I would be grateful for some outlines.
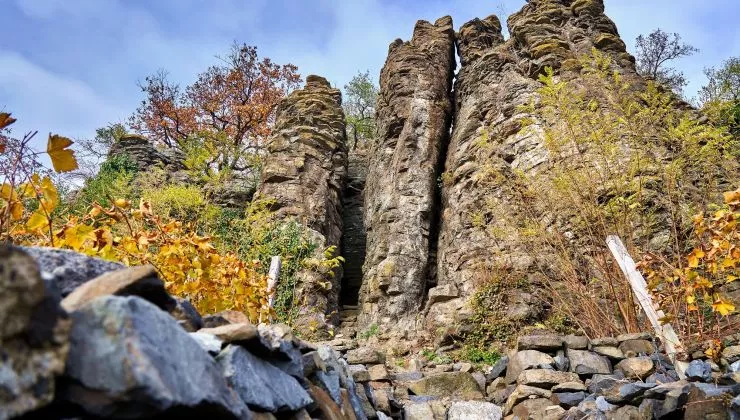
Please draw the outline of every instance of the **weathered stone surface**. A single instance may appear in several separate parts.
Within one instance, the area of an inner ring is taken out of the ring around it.
[[[370,380],[375,381],[384,381],[390,379],[388,371],[384,365],[374,365],[369,367],[368,369]]]
[[[555,370],[539,369],[535,369],[533,370],[525,370],[517,377],[517,384],[521,385],[525,385],[547,389],[550,389],[556,385],[562,383],[575,382],[579,381],[579,377],[576,373],[553,371]]]
[[[404,419],[409,420],[427,420],[434,419],[434,413],[431,406],[426,402],[422,402],[420,403],[414,403],[408,404],[404,406]]]
[[[486,380],[491,381],[503,375],[507,369],[509,362],[509,356],[503,356],[497,361],[491,367],[486,374]]]
[[[37,261],[43,279],[50,283],[65,297],[74,291],[80,285],[105,273],[126,268],[123,264],[106,261],[68,250],[40,247],[20,247]]]
[[[564,337],[564,341],[567,348],[572,349],[587,349],[589,345],[589,341],[588,337],[584,336],[569,335]]]
[[[25,251],[3,245],[0,249],[0,419],[12,418],[45,406],[53,400],[55,391],[55,377],[63,372],[69,346],[70,319],[59,305],[60,295],[43,281],[36,262]]]
[[[570,362],[570,371],[582,375],[605,374],[611,373],[611,364],[608,359],[595,353],[581,350],[569,350],[567,352],[567,356]]]
[[[384,354],[376,349],[369,347],[363,347],[347,351],[346,357],[347,363],[352,364],[367,364],[371,365],[376,364],[381,364],[385,363],[386,358]]]
[[[505,414],[509,414],[515,406],[526,400],[536,398],[544,398],[549,399],[552,395],[551,391],[537,387],[519,384],[514,390],[508,398],[503,411]]]
[[[454,45],[454,33],[451,17],[444,17],[432,24],[425,21],[417,22],[412,39],[407,42],[396,40],[389,46],[389,55],[380,76],[380,92],[376,107],[377,139],[370,152],[369,170],[365,190],[365,223],[367,230],[367,250],[361,294],[362,310],[360,324],[393,324],[402,331],[414,328],[416,314],[421,308],[430,270],[432,254],[430,247],[436,244],[437,185],[443,148],[452,116],[452,105],[450,94],[455,66]]]
[[[419,396],[448,397],[452,398],[474,400],[483,398],[483,394],[475,380],[470,373],[460,372],[445,372],[431,375],[417,381],[408,384],[408,389],[414,394]]]
[[[97,297],[109,295],[124,296],[138,296],[152,303],[166,311],[173,310],[178,303],[166,292],[164,282],[160,280],[156,271],[152,265],[131,267],[105,273],[81,285],[62,300],[61,305],[67,312],[73,312]]]
[[[524,350],[511,355],[506,372],[506,383],[511,384],[515,382],[522,371],[529,369],[535,369],[547,365],[551,366],[555,363],[553,358],[547,354],[534,350]]]
[[[695,381],[699,381],[706,382],[711,381],[711,374],[712,372],[711,365],[707,362],[700,360],[693,360],[688,366],[685,373],[688,380]]]
[[[617,347],[605,346],[594,346],[590,349],[596,354],[607,357],[613,360],[620,360],[625,358],[625,354]]]
[[[520,351],[524,350],[553,351],[559,350],[563,347],[564,341],[562,337],[549,335],[540,335],[536,336],[522,336],[517,338],[517,349]]]
[[[149,140],[142,136],[129,134],[122,137],[113,143],[108,154],[110,156],[124,155],[130,159],[136,165],[139,170],[149,170],[154,166],[158,166],[168,170],[170,172],[185,169],[184,162],[185,156],[177,154],[174,150],[159,151]]]
[[[252,408],[264,411],[296,411],[312,403],[310,396],[301,386],[296,379],[286,374],[271,364],[253,355],[242,347],[229,345],[218,355],[217,359],[229,384],[247,405]]]
[[[257,339],[259,338],[257,327],[251,324],[242,323],[244,324],[229,324],[214,328],[204,328],[198,331],[198,332],[212,335],[220,339],[226,344],[240,342],[244,342]]]
[[[293,218],[311,229],[319,254],[330,246],[339,246],[342,232],[342,192],[345,187],[347,164],[347,150],[344,114],[341,107],[341,94],[339,90],[332,88],[327,80],[322,77],[311,75],[306,78],[306,87],[293,92],[281,101],[277,110],[276,121],[267,144],[268,154],[264,161],[261,180],[256,197],[275,200],[272,208],[278,218]],[[324,316],[338,311],[338,295],[340,287],[341,270],[336,270],[334,277],[330,278],[314,270],[305,269],[298,274],[299,283],[296,290],[296,301],[300,303],[300,314],[296,322],[297,327],[305,329],[310,325],[324,326]],[[331,288],[322,287],[320,283],[330,281]]]
[[[644,380],[646,378],[655,371],[655,366],[652,360],[648,357],[644,356],[632,357],[622,360],[614,368],[621,371],[627,378]]]
[[[214,356],[218,355],[221,351],[223,345],[223,341],[214,335],[208,333],[200,332],[192,332],[188,334],[194,340],[205,350],[210,354]]]
[[[625,340],[620,343],[619,348],[623,353],[627,357],[634,357],[642,355],[650,356],[655,352],[655,348],[651,342],[647,340],[641,339],[632,339],[628,340]]]
[[[475,419],[500,420],[503,414],[501,408],[491,403],[485,402],[468,401],[464,402],[455,402],[450,405],[447,414],[447,420],[471,420]]]
[[[579,381],[573,381],[571,382],[563,382],[556,385],[552,388],[552,392],[569,392],[586,391],[586,385]]]
[[[172,412],[185,412],[223,418],[243,418],[248,415],[246,407],[239,397],[229,388],[216,362],[168,315],[152,304],[138,297],[103,296],[91,302],[72,314],[71,346],[65,374],[70,380],[60,392],[62,399],[80,406],[87,412],[96,416],[126,418],[147,417]]]
[[[553,393],[551,399],[554,403],[559,405],[565,408],[569,408],[577,406],[586,398],[586,393],[582,391],[575,392],[563,392]]]
[[[462,65],[455,79],[455,120],[442,177],[442,210],[437,259],[437,286],[454,285],[460,297],[430,306],[426,321],[429,330],[448,325],[456,316],[464,318],[467,314],[456,312],[475,291],[476,286],[490,277],[492,270],[502,269],[502,278],[523,279],[532,286],[529,290],[520,290],[513,284],[501,291],[508,305],[501,312],[502,321],[532,322],[543,315],[541,301],[549,298],[536,283],[548,280],[532,274],[551,264],[548,256],[527,248],[528,239],[521,234],[517,224],[532,209],[519,198],[518,173],[527,176],[547,170],[553,158],[547,153],[542,118],[523,112],[521,106],[537,100],[538,77],[547,65],[555,69],[556,74],[567,80],[578,78],[577,57],[591,52],[594,47],[614,58],[614,67],[625,72],[627,78],[636,78],[634,59],[626,51],[613,22],[605,16],[602,0],[587,1],[595,8],[571,8],[572,1],[544,1],[532,0],[507,20],[511,39],[504,41],[497,16],[472,20],[461,27],[456,39]],[[552,228],[565,234],[565,227],[553,224],[561,215],[551,208],[539,209]],[[523,131],[520,121],[529,117],[535,122]],[[522,293],[537,295],[530,299],[522,299]],[[581,249],[574,240],[574,253]]]

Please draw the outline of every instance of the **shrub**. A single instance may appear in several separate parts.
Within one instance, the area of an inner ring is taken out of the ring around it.
[[[87,180],[80,190],[72,193],[68,200],[64,200],[67,208],[62,210],[72,214],[83,214],[94,203],[98,203],[103,206],[111,206],[111,197],[120,198],[134,198],[136,192],[133,186],[133,181],[137,174],[138,168],[131,158],[123,154],[110,157],[102,164],[98,173],[93,177]]]
[[[581,60],[582,71],[576,84],[557,76],[549,69],[540,77],[539,101],[520,108],[521,113],[531,116],[520,120],[525,129],[544,136],[544,150],[549,158],[546,164],[524,174],[490,161],[486,183],[508,198],[503,201],[493,194],[486,205],[486,213],[495,215],[485,228],[492,237],[513,240],[517,248],[534,257],[535,269],[550,280],[545,284],[561,317],[574,322],[589,336],[603,336],[638,331],[647,327],[638,312],[629,286],[613,260],[605,244],[606,236],[616,234],[623,239],[634,256],[650,251],[674,262],[687,247],[692,210],[706,205],[717,197],[722,187],[737,180],[737,161],[732,155],[737,142],[725,128],[703,124],[692,113],[677,106],[672,95],[661,91],[654,84],[634,85],[614,69],[609,55],[596,51]],[[489,155],[496,156],[500,142],[487,140],[496,136],[498,127],[492,127],[479,141]]]
[[[728,317],[736,312],[735,304],[721,293],[721,287],[740,279],[740,187],[736,190],[725,194],[724,206],[709,214],[699,213],[693,218],[693,249],[677,262],[669,261],[654,254],[646,254],[638,266],[645,275],[648,282],[648,287],[654,299],[666,316],[662,321],[673,325],[682,341],[693,343],[710,339],[720,346],[722,337],[734,332],[732,323]]]

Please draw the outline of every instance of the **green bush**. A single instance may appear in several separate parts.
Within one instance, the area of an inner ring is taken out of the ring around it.
[[[282,266],[274,306],[279,321],[290,324],[295,314],[295,289],[297,282],[296,274],[304,267],[304,262],[309,259],[318,247],[309,240],[305,227],[295,222],[276,219],[269,209],[271,202],[266,200],[259,200],[250,204],[243,215],[239,211],[224,210],[221,214],[215,230],[216,236],[224,246],[232,248],[243,261],[260,261],[259,270],[264,273],[268,273],[271,256],[282,256]]]
[[[134,188],[132,182],[136,175],[138,170],[136,165],[127,155],[116,155],[105,161],[101,166],[97,175],[87,180],[82,188],[75,194],[73,193],[67,203],[67,210],[73,214],[83,214],[92,203],[96,202],[105,207],[111,205],[111,198],[132,198],[135,194]]]

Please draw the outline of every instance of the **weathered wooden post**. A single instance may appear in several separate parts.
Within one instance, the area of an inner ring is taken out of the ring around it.
[[[277,284],[279,279],[281,268],[281,256],[272,256],[271,262],[268,274],[267,290],[268,296],[268,306],[272,311],[274,303]]]
[[[636,297],[641,306],[651,323],[656,333],[661,339],[665,346],[666,352],[673,363],[680,378],[685,379],[684,372],[687,366],[686,362],[676,360],[676,354],[683,351],[683,346],[671,325],[667,323],[663,324],[659,321],[666,316],[661,310],[657,309],[648,291],[646,282],[641,274],[637,269],[636,265],[620,238],[615,235],[609,235],[606,240],[608,246],[612,254],[616,260],[621,270],[627,278]]]

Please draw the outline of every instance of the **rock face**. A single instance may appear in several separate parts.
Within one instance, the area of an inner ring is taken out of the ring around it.
[[[269,154],[265,159],[261,182],[255,197],[274,200],[273,209],[278,217],[291,218],[308,227],[313,233],[313,240],[318,246],[317,252],[321,253],[329,246],[339,246],[342,232],[342,193],[345,186],[347,166],[347,153],[345,123],[340,91],[331,87],[327,80],[319,76],[307,76],[305,88],[293,92],[280,103],[277,111],[276,122],[267,146]],[[300,281],[296,294],[301,310],[298,325],[313,323],[323,326],[324,316],[337,310],[341,273],[337,272],[334,278],[326,279],[323,274],[307,270],[299,275]],[[319,283],[329,280],[331,288],[322,287]]]
[[[431,329],[452,323],[465,309],[465,303],[480,282],[489,279],[492,273],[503,267],[510,272],[525,273],[524,277],[531,285],[541,281],[533,267],[535,257],[523,248],[511,221],[524,214],[527,209],[518,206],[517,173],[531,174],[547,166],[549,159],[541,126],[536,116],[523,114],[519,107],[537,98],[537,75],[548,65],[565,74],[567,65],[595,47],[614,56],[620,69],[627,74],[634,74],[634,59],[626,53],[615,26],[605,15],[602,0],[562,1],[532,0],[507,20],[512,38],[504,42],[499,19],[495,15],[463,24],[456,37],[461,66],[455,82],[455,120],[442,178],[442,203],[441,230],[439,238],[436,287],[457,291],[458,297],[430,305],[426,325]],[[534,305],[532,296],[513,286],[503,292],[508,311],[501,316],[526,322],[540,315],[539,304]],[[524,117],[536,118],[529,130],[523,130],[519,121]]]
[[[169,171],[174,172],[180,170],[185,169],[183,162],[186,158],[178,149],[170,148],[159,150],[146,138],[138,135],[127,135],[122,137],[112,145],[109,152],[109,156],[124,155],[131,159],[140,170],[146,170],[153,166],[161,166]]]
[[[71,325],[68,315],[60,308],[60,296],[42,280],[38,267],[33,259],[24,252],[16,248],[2,247],[0,251],[0,419],[5,420],[40,408],[50,403],[54,399],[56,377],[63,372],[69,347],[68,337]]]
[[[436,243],[436,215],[438,210],[437,181],[452,115],[450,94],[455,65],[454,48],[454,34],[451,17],[444,17],[431,24],[425,21],[417,22],[412,39],[407,42],[396,40],[389,46],[389,55],[380,77],[380,93],[376,108],[377,138],[370,152],[369,169],[365,192],[365,223],[367,231],[367,251],[361,295],[363,317],[359,323],[366,325],[396,323],[396,328],[404,329],[411,327],[413,316],[421,307],[429,274],[430,251]],[[408,320],[403,328],[401,319]]]

